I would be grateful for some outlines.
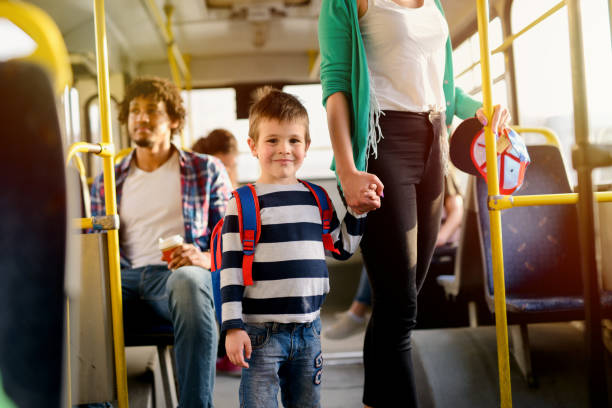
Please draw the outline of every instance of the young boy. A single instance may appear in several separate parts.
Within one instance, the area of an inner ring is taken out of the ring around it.
[[[253,286],[244,286],[242,266],[243,257],[236,200],[232,198],[229,203],[222,231],[223,248],[221,278],[222,308],[222,331],[227,331],[226,348],[228,356],[234,364],[244,367],[239,391],[240,407],[277,407],[277,395],[280,386],[283,405],[287,407],[319,407],[322,366],[320,308],[329,289],[328,273],[324,257],[330,255],[337,259],[348,259],[357,248],[364,228],[365,216],[348,212],[341,226],[334,212],[330,230],[337,254],[323,249],[321,216],[314,196],[296,177],[310,144],[308,115],[301,103],[292,95],[268,87],[260,89],[249,115],[249,146],[253,155],[258,158],[262,173],[255,186],[260,208],[261,224],[261,237],[256,247],[252,270]]]

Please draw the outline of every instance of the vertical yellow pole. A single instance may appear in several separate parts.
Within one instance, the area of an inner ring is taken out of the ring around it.
[[[167,4],[164,7],[164,11],[166,15],[166,31],[169,41],[167,47],[167,51],[169,63],[173,80],[176,86],[180,89],[182,89],[182,82],[180,72],[172,48],[174,44],[174,37],[172,27],[172,16],[175,8],[171,5]],[[186,143],[184,133],[182,129],[180,133],[181,143],[181,147],[184,148],[186,147]]]
[[[118,229],[107,231],[109,254],[110,284],[113,337],[117,393],[119,408],[128,408],[127,379],[124,343],[120,268],[119,255],[119,244]],[[102,136],[103,143],[112,144],[108,63],[105,23],[104,0],[94,0],[94,15],[96,31],[96,50],[98,77],[98,89]],[[107,157],[103,157],[104,182],[106,211],[107,215],[117,215],[114,163],[113,155]]]
[[[501,408],[510,408],[512,403],[509,358],[508,335],[505,299],[505,288],[503,262],[503,253],[501,227],[501,213],[497,210],[489,210],[494,290],[497,347],[500,390]],[[488,33],[489,10],[487,0],[477,0],[477,14],[480,45],[482,79],[483,101],[483,109],[488,121],[485,131],[485,139],[487,163],[487,170],[488,192],[489,196],[499,195],[497,164],[496,140],[491,125],[491,120],[493,111],[492,102],[492,84],[490,72],[490,53]]]

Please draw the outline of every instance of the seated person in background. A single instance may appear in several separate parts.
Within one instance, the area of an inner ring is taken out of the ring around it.
[[[447,255],[454,251],[458,240],[463,212],[463,200],[452,172],[450,170],[444,179],[445,186],[441,225],[437,238],[435,250],[432,259],[432,267],[435,262],[436,258],[443,255]],[[343,339],[359,332],[365,328],[367,322],[366,315],[371,305],[371,291],[365,265],[362,269],[359,284],[353,301],[349,309],[342,313],[334,325],[324,332],[325,337],[332,339]]]
[[[217,157],[222,161],[229,175],[232,184],[235,189],[238,185],[237,180],[237,164],[238,148],[237,141],[233,134],[228,130],[219,128],[211,131],[206,137],[202,137],[197,140],[192,147],[192,151],[203,154],[207,154]]]
[[[243,247],[239,232],[238,206],[234,197],[230,200],[222,231],[223,247],[221,278],[222,310],[222,331],[227,331],[226,344],[227,354],[232,362],[243,367],[239,396],[240,406],[246,408],[261,408],[276,407],[280,387],[283,407],[319,407],[322,367],[320,307],[329,289],[328,271],[325,261],[326,255],[342,260],[347,259],[357,250],[365,224],[365,214],[357,215],[349,209],[341,225],[334,212],[329,223],[329,237],[323,240],[321,212],[315,197],[308,187],[298,181],[295,174],[302,164],[310,143],[308,115],[302,104],[292,95],[267,87],[259,90],[249,115],[249,146],[253,155],[258,158],[261,174],[254,187],[259,203],[261,222],[261,234],[252,265],[252,285],[245,285],[249,280],[248,271],[243,270]]]
[[[238,148],[237,141],[233,134],[228,130],[219,128],[211,131],[207,136],[199,138],[192,146],[192,151],[203,154],[213,155],[221,160],[225,166],[231,180],[233,188],[238,188],[237,177],[237,164]],[[233,364],[226,355],[225,346],[225,334],[223,333],[220,338],[219,342],[216,365],[217,373],[235,374],[240,376],[241,368]]]
[[[215,361],[218,337],[214,309],[210,269],[209,236],[211,228],[224,216],[231,189],[230,180],[220,161],[213,157],[183,151],[171,143],[172,134],[180,131],[184,123],[185,113],[179,91],[175,85],[165,79],[152,77],[137,79],[128,86],[119,114],[120,123],[127,125],[130,138],[136,147],[127,157],[115,166],[117,202],[121,222],[120,237],[121,272],[125,327],[129,331],[132,325],[151,320],[171,323],[174,329],[174,346],[179,386],[181,408],[213,407],[213,389],[215,374]],[[101,174],[91,188],[92,216],[105,214],[104,182]],[[176,234],[183,236],[186,242],[174,250],[168,263],[162,261],[157,238],[167,238]]]

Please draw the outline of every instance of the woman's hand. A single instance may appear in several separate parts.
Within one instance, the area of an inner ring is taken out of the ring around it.
[[[501,134],[502,130],[508,127],[510,122],[511,118],[509,111],[504,107],[500,105],[495,105],[493,114],[491,122],[491,127],[495,133]],[[483,108],[479,108],[476,113],[476,116],[481,123],[485,126],[487,125],[487,119],[484,113]]]
[[[376,175],[360,171],[355,171],[350,173],[341,175],[340,180],[344,196],[349,207],[358,214],[362,214],[376,209],[381,206],[381,202],[380,198],[383,194],[384,187],[382,183]]]

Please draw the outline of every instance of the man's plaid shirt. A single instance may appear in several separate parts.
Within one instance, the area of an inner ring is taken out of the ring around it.
[[[194,243],[203,251],[209,250],[210,234],[216,223],[224,217],[228,200],[231,195],[231,183],[228,175],[220,160],[211,156],[188,152],[177,149],[179,153],[185,239],[186,243]],[[91,210],[92,216],[105,215],[105,202],[103,177],[101,173],[95,180],[91,188]],[[133,151],[115,166],[117,208],[120,208],[123,185],[126,179],[135,151]],[[130,261],[121,253],[121,268],[130,267]]]

